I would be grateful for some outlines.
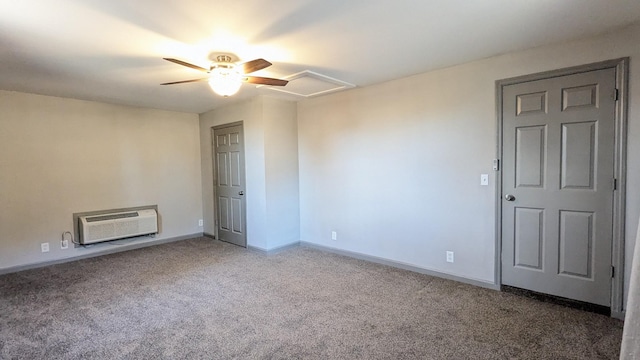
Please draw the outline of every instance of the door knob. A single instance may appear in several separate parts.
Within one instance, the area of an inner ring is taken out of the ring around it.
[[[238,194],[238,195],[243,196],[244,194],[243,190],[242,192],[241,190]]]
[[[509,201],[514,201],[516,199],[514,195],[510,194],[506,194],[505,197],[506,200]]]

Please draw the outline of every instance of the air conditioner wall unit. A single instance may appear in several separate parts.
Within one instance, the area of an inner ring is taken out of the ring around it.
[[[142,210],[127,211],[83,216],[78,216],[79,239],[79,243],[84,245],[106,241],[138,236],[154,234],[158,233],[158,217],[156,209],[144,209]]]

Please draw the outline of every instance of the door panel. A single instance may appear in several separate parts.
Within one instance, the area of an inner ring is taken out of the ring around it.
[[[236,151],[229,153],[230,157],[230,162],[229,166],[230,170],[230,182],[231,186],[237,187],[241,187],[241,171],[243,170],[241,166],[240,156],[240,152]]]
[[[576,276],[592,279],[593,260],[592,258],[593,232],[593,218],[594,214],[592,212],[560,211],[560,243],[559,272],[560,274]]]
[[[229,171],[228,173],[229,166],[228,157],[228,153],[218,153],[217,156],[218,161],[217,165],[218,186],[229,186]]]
[[[597,107],[597,100],[598,84],[592,84],[590,85],[563,89],[563,103],[562,110],[564,111],[573,109],[577,109],[587,107]]]
[[[525,94],[521,94],[517,95],[516,99],[517,105],[517,116],[529,115],[546,112],[547,104],[547,92],[539,92],[537,93]]]
[[[213,152],[216,163],[216,182],[215,191],[217,195],[218,211],[217,217],[218,223],[218,239],[246,247],[246,203],[244,195],[245,189],[245,175],[242,125],[238,125],[229,127],[214,129],[212,134],[215,140]]]
[[[542,264],[544,225],[544,209],[519,208],[515,208],[515,224],[514,228],[516,232],[514,235],[515,239],[515,261],[514,266],[542,270]]]
[[[545,141],[546,126],[530,126],[528,127],[520,127],[516,128],[517,133],[516,138],[516,159],[515,168],[516,180],[515,182],[517,187],[543,187],[545,164],[545,152],[546,148]]]
[[[502,96],[502,150],[503,168],[502,181],[502,284],[610,307],[611,295],[611,263],[613,223],[614,136],[615,102],[612,96],[615,89],[615,69],[612,68],[504,86]],[[511,202],[505,198],[506,194],[513,195]]]
[[[571,188],[578,189],[593,189],[594,174],[595,170],[596,148],[595,140],[597,135],[597,121],[588,121],[590,122],[562,124],[562,156],[561,179],[563,189]]]
[[[221,196],[219,198],[218,196],[219,212],[218,210],[219,216],[219,227],[221,230],[228,231],[231,229],[229,224],[230,220],[230,213],[229,198]]]
[[[242,211],[243,207],[240,199],[234,198],[236,199],[232,199],[232,221],[233,225],[231,230],[233,233],[241,235],[243,232],[243,228]]]

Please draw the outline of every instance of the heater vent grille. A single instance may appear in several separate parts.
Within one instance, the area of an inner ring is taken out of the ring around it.
[[[148,209],[130,212],[103,214],[95,216],[79,216],[80,234],[79,240],[81,244],[88,244],[137,236],[153,234],[158,232],[157,218],[157,213],[155,209]]]

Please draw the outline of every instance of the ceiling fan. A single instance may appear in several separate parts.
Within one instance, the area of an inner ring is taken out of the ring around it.
[[[208,81],[213,91],[222,96],[228,97],[236,93],[243,82],[263,85],[280,86],[285,86],[288,82],[287,80],[247,75],[273,65],[269,61],[262,59],[257,59],[239,64],[233,63],[230,55],[218,55],[215,62],[208,69],[176,59],[170,58],[163,58],[165,60],[210,74],[210,76],[205,78],[164,83],[160,85],[169,85],[202,81]]]

